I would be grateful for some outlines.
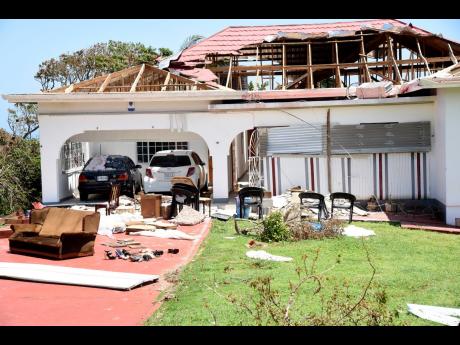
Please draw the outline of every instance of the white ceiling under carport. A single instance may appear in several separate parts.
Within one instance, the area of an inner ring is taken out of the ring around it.
[[[111,130],[89,131],[72,136],[69,140],[75,142],[90,142],[113,141],[130,141],[128,142],[137,141],[179,141],[200,140],[204,140],[201,136],[192,132],[182,132],[172,131],[165,129],[146,129],[144,130]]]

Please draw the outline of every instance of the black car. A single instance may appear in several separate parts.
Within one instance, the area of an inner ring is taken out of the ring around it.
[[[121,185],[121,193],[126,195],[131,198],[142,189],[142,173],[138,170],[142,167],[139,165],[135,165],[129,157],[118,155],[98,155],[90,159],[85,165],[79,177],[79,183],[78,187],[80,195],[80,200],[86,201],[89,194],[109,193],[113,183],[117,183]]]

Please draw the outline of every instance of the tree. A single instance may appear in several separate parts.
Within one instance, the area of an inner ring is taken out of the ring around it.
[[[196,44],[201,40],[205,38],[206,37],[199,35],[195,34],[186,38],[186,39],[182,44],[180,48],[180,50],[184,50]]]
[[[41,63],[37,72],[35,78],[42,86],[42,91],[53,89],[60,86],[68,85],[90,79],[105,74],[117,71],[143,63],[155,63],[157,58],[170,56],[173,52],[167,48],[162,48],[156,49],[141,43],[124,42],[111,40],[106,43],[97,43],[87,48],[76,51],[72,53],[61,54],[58,59],[52,58]]]
[[[0,130],[0,214],[9,213],[19,208],[30,208],[30,202],[39,200],[41,195],[40,160],[40,148],[38,140],[32,137],[39,127],[38,120],[38,109],[36,104],[17,103],[14,109],[8,109],[8,125],[13,135]],[[110,41],[106,43],[98,43],[87,48],[78,50],[72,53],[61,54],[58,58],[52,58],[41,63],[34,78],[41,84],[43,91],[65,86],[143,63],[155,63],[158,57],[170,56],[173,52],[167,48],[157,49],[138,43]]]
[[[41,197],[40,157],[40,146],[37,139],[24,139],[20,137],[15,137],[5,131],[0,129],[0,215],[5,214],[9,214],[19,209],[29,209],[31,201],[38,201]]]
[[[37,116],[37,105],[30,103],[15,103],[15,109],[7,108],[8,114],[8,124],[10,129],[14,136],[21,137],[25,139],[30,139],[35,131],[39,128]]]
[[[41,63],[37,72],[34,78],[40,83],[44,91],[90,79],[100,75],[113,72],[142,63],[154,63],[158,57],[164,57],[172,55],[173,52],[167,48],[159,48],[158,51],[154,48],[138,43],[115,41],[112,40],[106,43],[98,43],[93,45],[88,48],[78,50],[72,53],[62,54],[57,58],[52,58]],[[16,104],[14,109],[8,109],[8,124],[13,134],[25,138],[31,138],[32,134],[39,128],[38,121],[36,104]]]

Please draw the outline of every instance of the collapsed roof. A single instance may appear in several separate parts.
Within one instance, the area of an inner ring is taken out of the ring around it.
[[[283,38],[289,39],[326,38],[337,36],[346,37],[354,36],[360,31],[370,31],[379,32],[383,30],[396,32],[408,26],[401,21],[389,19],[391,20],[375,20],[314,24],[279,25],[261,26],[230,26],[205,39],[182,52],[176,61],[178,65],[186,65],[193,66],[198,64],[202,64],[207,56],[216,54],[221,55],[242,55],[240,49],[250,45],[273,41]],[[412,26],[413,33],[422,36],[432,36],[433,34],[422,29]]]
[[[279,89],[349,87],[353,83],[389,81],[400,85],[413,79],[431,74],[443,69],[456,62],[457,57],[460,53],[460,44],[412,25],[393,19],[371,20],[318,24],[280,25],[266,26],[230,26],[170,58],[167,63],[168,68],[192,76],[207,69],[215,75],[221,85],[235,89],[245,90],[249,88],[248,78],[256,77],[258,85],[268,84],[261,89]]]
[[[265,26],[231,26],[160,62],[158,67],[148,64],[143,64],[50,91],[47,93],[84,93],[219,90],[251,90],[250,79],[257,81],[254,92],[247,92],[244,98],[248,100],[306,98],[348,98],[355,95],[355,86],[378,82],[390,82],[398,86],[391,95],[418,90],[411,81],[434,75],[457,63],[460,53],[460,44],[401,21],[390,19],[371,20],[320,24],[281,25]],[[283,92],[297,88],[299,92]]]

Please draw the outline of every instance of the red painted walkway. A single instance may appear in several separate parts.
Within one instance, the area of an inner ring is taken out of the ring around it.
[[[0,279],[0,325],[76,325],[80,326],[97,325],[125,326],[140,325],[158,308],[160,304],[153,304],[160,293],[168,284],[163,278],[164,274],[180,267],[189,262],[196,253],[201,243],[208,233],[211,226],[211,221],[208,217],[204,223],[194,226],[182,226],[177,229],[189,234],[200,238],[196,241],[167,239],[119,234],[115,235],[116,239],[127,238],[132,238],[149,248],[166,251],[164,255],[153,260],[142,262],[132,262],[119,259],[109,260],[104,260],[104,250],[112,248],[100,245],[111,240],[105,236],[97,236],[94,256],[58,261],[8,253],[9,246],[6,238],[0,239],[0,261],[7,262],[46,264],[81,268],[160,275],[159,282],[135,288],[130,291],[124,291],[76,286],[38,283],[4,279]],[[179,254],[167,254],[168,248],[179,248]]]
[[[413,215],[398,213],[376,212],[369,212],[369,215],[363,216],[353,215],[353,221],[376,222],[393,222],[400,223],[401,228],[413,230],[421,230],[437,232],[460,235],[460,228],[446,224],[439,220],[434,219],[428,215]],[[348,216],[339,216],[338,219],[348,220]]]

